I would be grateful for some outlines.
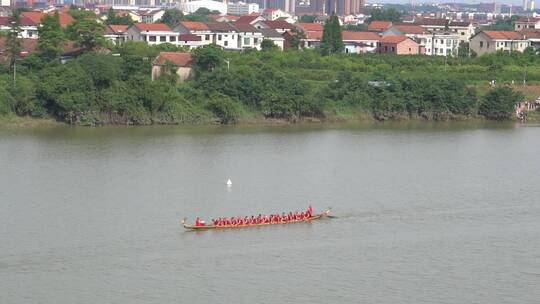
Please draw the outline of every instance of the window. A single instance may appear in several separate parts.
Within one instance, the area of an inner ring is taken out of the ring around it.
[[[222,35],[218,35],[217,37],[220,42],[222,39]]]
[[[250,43],[250,38],[246,37],[243,39],[243,44],[245,45],[249,45]]]
[[[443,54],[443,50],[445,49],[441,48],[439,50],[440,55],[441,54]]]
[[[386,53],[388,50],[388,46],[384,46],[384,49]]]
[[[463,32],[459,33],[463,36],[465,35],[465,32]]]
[[[166,40],[166,36],[160,36],[160,42],[165,42]]]
[[[147,36],[149,37],[149,41],[154,42],[156,41],[156,36]]]
[[[411,50],[413,49],[409,48],[409,52],[413,51]]]
[[[205,40],[210,40],[210,35],[205,35]]]
[[[176,40],[176,36],[170,36],[170,38],[169,38],[171,42],[175,42]]]
[[[395,47],[392,46],[391,49],[392,52],[395,52]]]
[[[257,44],[259,40],[258,38],[254,38],[254,44]]]
[[[479,44],[480,48],[482,48],[484,43],[483,44],[483,40],[482,42],[481,40]]]
[[[224,46],[228,46],[228,41],[224,41]]]

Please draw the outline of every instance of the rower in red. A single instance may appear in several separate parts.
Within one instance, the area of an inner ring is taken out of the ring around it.
[[[195,226],[204,226],[205,224],[204,220],[203,222],[198,216],[195,221]]]

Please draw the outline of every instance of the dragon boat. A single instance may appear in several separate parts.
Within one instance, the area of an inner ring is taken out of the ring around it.
[[[185,229],[190,230],[204,230],[227,229],[240,228],[255,227],[277,225],[281,225],[301,223],[309,222],[322,219],[322,218],[331,217],[330,214],[331,209],[329,208],[323,212],[304,219],[298,220],[278,221],[266,223],[251,224],[233,225],[198,225],[200,226],[189,224],[187,222],[187,218],[184,218],[181,223]]]

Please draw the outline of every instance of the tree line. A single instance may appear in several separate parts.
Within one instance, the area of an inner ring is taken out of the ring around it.
[[[511,83],[540,82],[540,56],[533,51],[508,54],[498,53],[477,58],[446,58],[423,56],[360,55],[344,54],[339,51],[343,44],[336,35],[339,31],[331,19],[325,27],[327,31],[321,49],[280,51],[270,45],[265,46],[262,51],[248,50],[241,53],[227,52],[212,44],[192,51],[196,61],[194,79],[178,84],[175,73],[166,74],[155,81],[151,81],[151,62],[162,51],[182,51],[172,45],[149,46],[143,42],[127,42],[119,46],[109,46],[112,52],[103,52],[98,46],[102,45],[98,26],[86,22],[91,18],[81,17],[67,29],[61,29],[57,14],[44,19],[40,32],[37,53],[24,58],[16,58],[17,76],[13,79],[13,68],[9,63],[0,68],[0,113],[36,117],[50,116],[72,124],[94,125],[105,123],[130,124],[191,123],[234,123],[245,117],[276,118],[294,121],[307,117],[328,118],[345,114],[356,116],[370,116],[377,120],[416,118],[433,120],[458,119],[482,116],[491,119],[510,119],[514,106],[524,97],[510,88]],[[83,47],[85,54],[65,63],[60,61],[61,45],[72,40]],[[486,87],[491,80],[497,80],[497,88]]]

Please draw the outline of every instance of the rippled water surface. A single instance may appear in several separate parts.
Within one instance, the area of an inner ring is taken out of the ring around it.
[[[185,127],[105,128],[63,128],[39,130],[0,130],[0,303],[408,303],[540,303],[540,127],[532,125],[471,125],[464,124],[384,125],[362,126]],[[304,209],[310,201],[318,211],[330,205],[338,218],[303,224],[223,231],[185,232],[178,221],[185,216],[219,217]],[[229,177],[234,182],[230,190],[224,185]]]

